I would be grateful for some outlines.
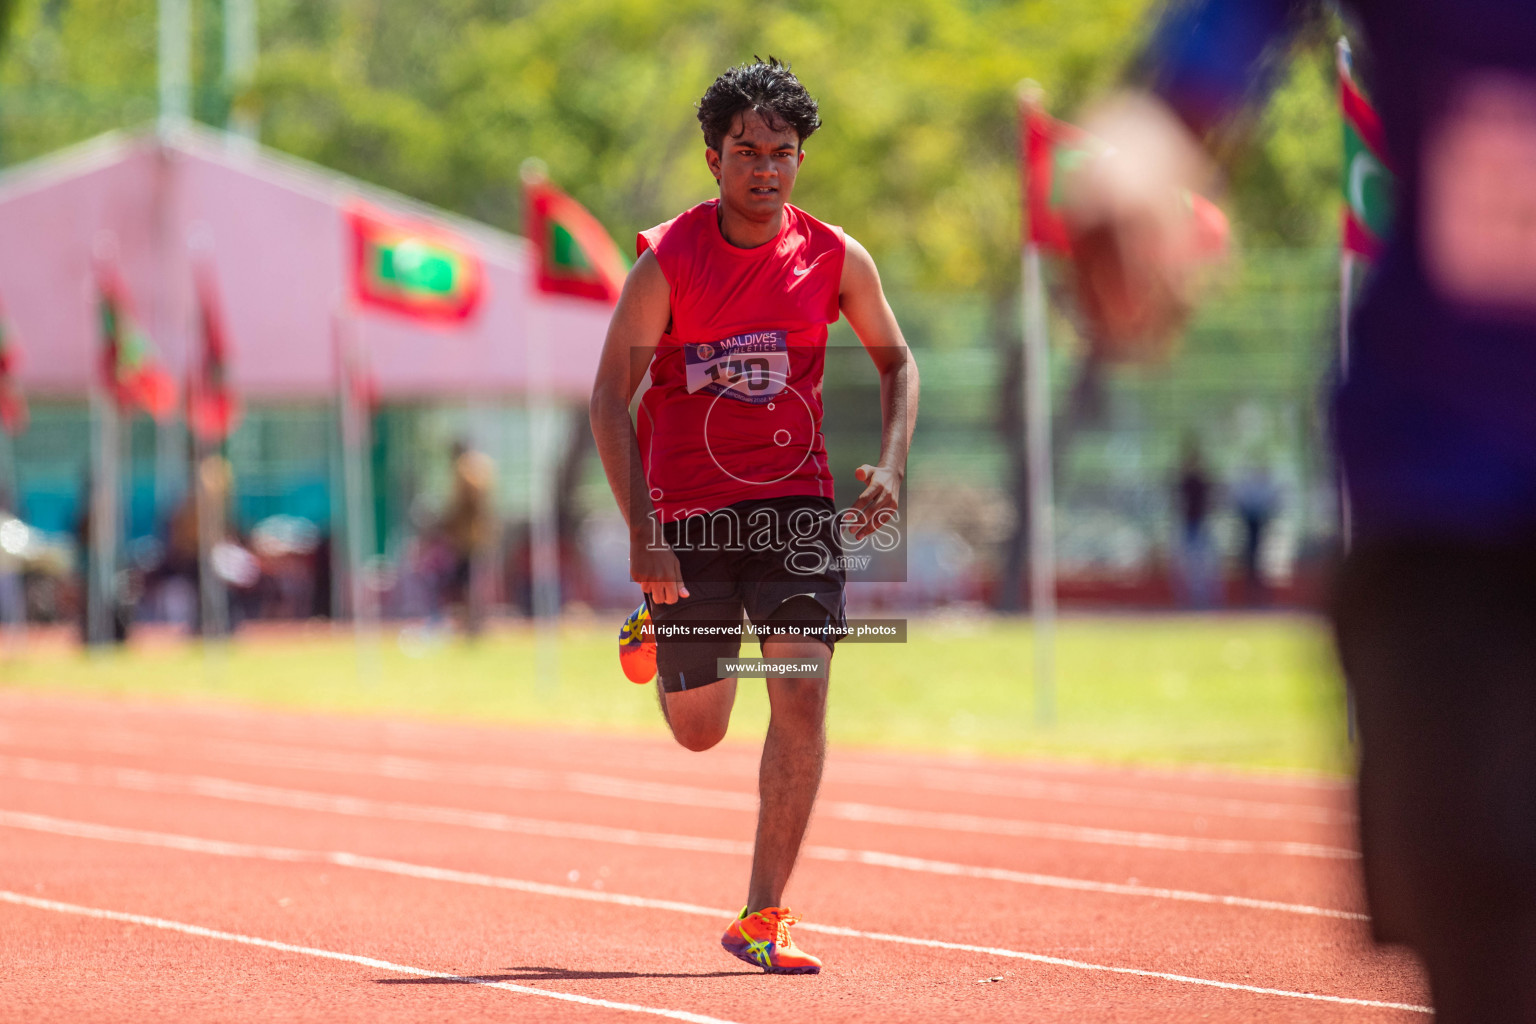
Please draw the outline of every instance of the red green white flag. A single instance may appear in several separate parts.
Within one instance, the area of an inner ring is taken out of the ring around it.
[[[352,232],[354,293],[360,307],[386,310],[430,324],[452,326],[468,321],[478,309],[485,291],[485,276],[481,262],[468,241],[434,225],[401,219],[359,203],[347,213]]]
[[[1065,255],[1071,253],[1071,239],[1063,214],[1066,184],[1076,169],[1103,149],[1091,136],[1074,126],[1057,120],[1034,108],[1025,110],[1023,126],[1026,212],[1027,216],[1026,239],[1045,251]]]
[[[1341,49],[1338,64],[1341,109],[1343,117],[1344,159],[1342,185],[1344,204],[1342,242],[1345,251],[1371,259],[1378,257],[1391,228],[1395,182],[1380,118],[1352,78],[1346,51]]]
[[[1072,244],[1064,213],[1068,187],[1074,174],[1088,162],[1104,154],[1108,149],[1101,141],[1073,125],[1052,118],[1033,105],[1025,105],[1021,129],[1022,157],[1025,179],[1026,242],[1035,244],[1044,251],[1070,257]],[[1219,207],[1203,196],[1186,190],[1182,197],[1191,225],[1191,259],[1212,257],[1225,250],[1229,235],[1229,222]]]
[[[229,346],[211,265],[202,265],[195,272],[195,278],[202,346],[201,359],[189,382],[188,397],[188,423],[195,434],[206,443],[216,444],[225,440],[238,423],[241,413],[240,402],[228,383]]]
[[[28,405],[16,379],[16,370],[19,357],[16,348],[12,343],[10,324],[4,313],[0,309],[0,425],[10,435],[15,436],[25,431],[29,420]]]
[[[137,325],[131,312],[127,289],[115,268],[104,264],[98,268],[98,313],[102,344],[102,370],[105,387],[121,409],[141,408],[157,420],[163,420],[175,410],[177,403],[177,388],[174,380],[161,364],[152,341]]]
[[[628,269],[626,260],[602,224],[577,202],[546,180],[525,182],[525,229],[536,257],[535,285],[540,292],[580,297],[612,305],[617,303]]]

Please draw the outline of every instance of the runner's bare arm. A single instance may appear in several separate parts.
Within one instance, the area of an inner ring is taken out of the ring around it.
[[[880,456],[876,464],[860,466],[855,475],[867,485],[850,511],[856,514],[854,536],[861,539],[871,533],[896,511],[919,404],[919,373],[895,317],[885,297],[875,263],[864,246],[848,236],[840,293],[841,309],[876,366],[880,376],[883,431]]]
[[[675,554],[652,530],[656,514],[643,471],[637,438],[628,407],[641,383],[670,318],[668,283],[652,252],[644,252],[631,270],[610,323],[600,358],[589,407],[591,426],[608,481],[630,531],[630,575],[655,602],[669,604],[687,595]]]

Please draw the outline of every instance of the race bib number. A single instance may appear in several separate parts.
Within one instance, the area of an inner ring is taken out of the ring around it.
[[[787,386],[790,369],[786,330],[771,330],[742,334],[716,342],[685,344],[684,349],[687,391],[691,394],[700,392],[754,404],[768,403]]]

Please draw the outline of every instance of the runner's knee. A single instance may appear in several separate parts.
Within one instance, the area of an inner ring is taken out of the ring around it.
[[[719,743],[727,733],[734,699],[736,679],[723,679],[696,690],[662,693],[663,712],[674,737],[681,746],[696,752],[707,750]]]
[[[710,749],[723,739],[728,729],[728,723],[691,723],[685,727],[674,726],[672,730],[675,739],[680,745],[693,752],[702,752]]]
[[[828,680],[824,678],[797,678],[793,679],[772,679],[767,682],[773,719],[782,723],[799,724],[812,728],[819,728],[824,720],[828,688]]]

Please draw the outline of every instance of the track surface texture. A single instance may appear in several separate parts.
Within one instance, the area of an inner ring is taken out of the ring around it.
[[[1348,788],[1337,781],[831,751],[820,804],[786,901],[805,917],[796,939],[826,962],[819,977],[768,976],[722,952],[717,939],[745,894],[756,805],[756,747],[744,741],[693,755],[665,740],[286,714],[219,707],[50,697],[0,693],[0,961],[6,965],[0,1021],[735,1021],[1410,1021],[1429,1021],[1423,976],[1410,956],[1371,947],[1363,914]]]

